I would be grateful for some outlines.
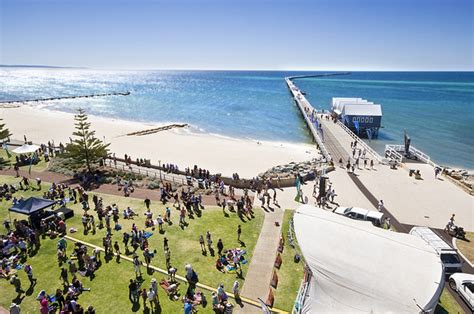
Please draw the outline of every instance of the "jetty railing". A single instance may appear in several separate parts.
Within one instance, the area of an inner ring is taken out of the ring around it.
[[[439,165],[438,165],[431,160],[430,156],[413,146],[410,146],[409,149],[410,154],[411,154],[421,161],[434,167],[439,167]],[[394,144],[388,144],[385,147],[385,151],[387,155],[387,153],[396,152],[401,158],[402,161],[403,157],[399,152],[403,152],[405,151],[405,147],[404,145]]]
[[[357,143],[373,156],[380,163],[385,163],[385,159],[381,156],[373,149],[368,145],[359,137],[345,125],[340,121],[338,119],[337,123],[340,127],[354,139],[358,142]]]
[[[310,118],[308,116],[305,108],[312,112],[316,112],[315,108],[313,107],[299,91],[299,90],[291,80],[290,78],[285,78],[288,88],[289,88],[295,102],[300,110],[300,111],[304,118],[306,123],[309,128],[314,139],[317,143],[322,154],[328,162],[333,159],[332,158],[325,146],[323,141]]]
[[[394,160],[400,163],[402,163],[403,159],[403,157],[394,146],[396,145],[386,145],[385,150],[385,156],[390,159]]]

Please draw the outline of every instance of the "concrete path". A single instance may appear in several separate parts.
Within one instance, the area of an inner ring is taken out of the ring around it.
[[[262,228],[256,245],[254,251],[251,262],[249,266],[241,293],[241,295],[253,300],[257,300],[259,298],[265,301],[268,296],[273,269],[274,261],[275,260],[280,236],[284,212],[284,208],[281,209],[277,207],[273,206],[273,211],[267,208],[263,209],[265,213],[265,216]],[[259,207],[260,203],[256,198],[255,204],[255,208]],[[278,226],[274,225],[276,221],[280,224]],[[247,309],[241,313],[249,313]],[[261,309],[255,312],[257,313],[261,313]]]
[[[40,178],[44,182],[66,183],[71,186],[75,186],[78,185],[78,181],[70,177],[57,173],[47,171],[39,172],[32,171],[30,175],[26,170],[20,170],[20,176],[25,176],[33,180],[32,185],[35,186],[35,178]],[[160,201],[160,194],[159,190],[152,190],[144,188],[135,188],[134,192],[129,196],[133,198],[143,199],[148,198],[153,201]],[[113,184],[102,184],[90,192],[100,193],[119,196],[124,196],[123,190],[118,190],[117,186]],[[212,195],[202,195],[202,201],[204,205],[216,205],[215,197]],[[0,170],[0,175],[15,176],[15,171],[12,169],[8,169],[4,170]],[[253,193],[249,193],[250,197],[253,197]],[[239,197],[239,193],[236,193],[236,197]]]
[[[467,231],[474,231],[474,196],[469,195],[459,187],[452,183],[448,179],[441,176],[437,179],[434,178],[434,170],[432,166],[420,163],[406,164],[404,168],[393,170],[386,166],[379,166],[376,171],[362,170],[356,172],[360,181],[364,184],[371,193],[379,199],[383,199],[385,204],[390,211],[400,222],[405,224],[426,226],[443,229],[454,212],[455,216],[455,223],[463,227]],[[420,169],[423,180],[417,180],[409,175],[409,168]]]

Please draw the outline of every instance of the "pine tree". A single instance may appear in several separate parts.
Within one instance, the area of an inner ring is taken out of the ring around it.
[[[95,131],[89,129],[92,123],[88,122],[88,117],[84,109],[78,109],[78,115],[77,113],[74,118],[76,131],[72,133],[76,138],[66,145],[65,150],[65,156],[71,158],[74,163],[78,165],[86,165],[88,172],[92,172],[92,165],[99,162],[101,158],[105,157],[107,154],[109,145],[100,140],[95,137]]]
[[[6,128],[4,123],[1,123],[1,121],[3,121],[4,120],[0,118],[0,142],[1,141],[5,139],[6,139],[11,136],[11,134],[7,128]]]

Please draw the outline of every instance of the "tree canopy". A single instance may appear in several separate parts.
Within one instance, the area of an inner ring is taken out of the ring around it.
[[[100,160],[108,154],[108,146],[111,144],[107,144],[95,137],[95,131],[90,129],[91,125],[88,121],[88,117],[84,109],[80,108],[74,118],[75,122],[75,130],[73,133],[74,139],[65,146],[65,156],[69,158],[77,165],[87,167],[88,172],[92,172],[92,165],[99,163]]]
[[[9,137],[11,134],[8,129],[8,128],[5,127],[5,123],[1,123],[4,120],[0,118],[0,136],[0,140],[3,140]]]

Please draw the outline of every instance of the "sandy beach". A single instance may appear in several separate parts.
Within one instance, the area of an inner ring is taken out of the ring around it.
[[[317,156],[316,146],[310,144],[284,143],[235,139],[207,134],[192,133],[189,129],[174,129],[143,136],[128,136],[124,134],[158,127],[165,124],[152,124],[120,120],[94,116],[88,116],[93,128],[96,132],[96,136],[111,143],[110,150],[120,157],[127,153],[134,159],[139,158],[151,159],[153,164],[164,163],[175,163],[181,168],[197,165],[214,173],[219,173],[230,176],[237,171],[242,178],[251,178],[274,166],[291,162],[297,162],[309,160]],[[11,140],[23,140],[23,135],[27,136],[28,140],[38,143],[45,143],[49,140],[53,140],[56,144],[68,142],[74,128],[73,121],[73,114],[36,108],[24,105],[18,108],[0,109],[0,114],[12,134]]]

